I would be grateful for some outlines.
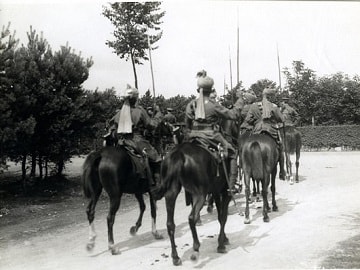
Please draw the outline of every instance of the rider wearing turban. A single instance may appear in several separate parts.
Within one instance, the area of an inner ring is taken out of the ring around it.
[[[276,92],[276,89],[267,87],[263,91],[263,98],[261,102],[253,103],[250,107],[246,117],[244,121],[246,125],[253,126],[253,133],[255,134],[264,133],[270,135],[277,143],[279,147],[280,155],[280,172],[279,176],[283,181],[285,174],[284,170],[283,155],[283,149],[280,136],[279,135],[279,124],[284,123],[284,118],[278,106],[272,102]]]
[[[162,119],[162,116],[160,110],[152,119],[148,114],[144,108],[137,103],[139,94],[139,90],[128,85],[123,96],[120,98],[124,101],[120,111],[113,117],[119,139],[119,144],[127,145],[136,150],[140,154],[146,153],[146,155],[149,159],[155,178],[158,178],[158,170],[162,159],[156,150],[144,136],[146,130],[152,130],[158,126]]]
[[[212,92],[214,81],[211,77],[207,76],[207,72],[203,70],[197,73],[197,82],[199,97],[193,100],[187,105],[185,115],[185,124],[188,132],[187,136],[189,140],[196,138],[208,143],[212,142],[216,144],[221,143],[225,150],[225,154],[230,158],[230,172],[237,171],[236,154],[234,147],[227,141],[217,127],[221,119],[228,119],[235,120],[239,117],[243,104],[241,98],[237,101],[232,109],[228,109],[224,107],[210,98],[210,93]],[[230,173],[230,184],[229,188],[232,189],[235,184],[237,175]]]
[[[257,98],[255,94],[251,92],[245,92],[241,94],[245,104],[243,109],[241,112],[241,119],[240,132],[243,133],[246,131],[252,131],[253,128],[254,127],[245,121],[248,112],[251,106],[256,100]]]
[[[285,126],[297,126],[299,122],[299,115],[297,111],[292,107],[288,104],[289,98],[287,97],[283,97],[280,103],[280,109],[284,117],[284,120]]]

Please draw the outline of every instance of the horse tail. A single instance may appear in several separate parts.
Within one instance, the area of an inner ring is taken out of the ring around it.
[[[263,160],[260,146],[258,142],[256,141],[255,141],[251,143],[250,148],[249,154],[250,164],[254,164],[250,167],[252,167],[252,177],[255,179],[262,179],[264,174],[263,175],[264,169],[264,164]]]
[[[98,188],[100,185],[101,187],[98,171],[98,166],[101,159],[101,155],[100,151],[92,151],[87,157],[83,165],[82,178],[84,195],[88,198],[90,198]]]
[[[286,147],[286,151],[291,154],[297,153],[296,152],[296,150],[300,148],[298,147],[301,147],[301,134],[293,127],[286,127],[286,141],[285,139]]]
[[[185,157],[183,153],[179,151],[175,151],[170,154],[169,155],[163,162],[161,166],[160,180],[160,184],[153,189],[152,191],[153,197],[154,195],[155,200],[159,200],[164,197],[165,193],[171,188],[173,181],[178,180],[179,177],[184,166],[185,161]]]

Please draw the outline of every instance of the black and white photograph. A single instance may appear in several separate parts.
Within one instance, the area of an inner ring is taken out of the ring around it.
[[[184,1],[114,2],[99,0],[28,0],[0,0],[0,270],[21,270],[195,269],[360,269],[360,1]]]

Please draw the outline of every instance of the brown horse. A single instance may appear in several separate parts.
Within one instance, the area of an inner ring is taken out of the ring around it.
[[[262,186],[263,208],[263,218],[264,222],[269,222],[268,212],[270,209],[267,197],[268,189],[271,180],[272,203],[273,211],[277,211],[278,209],[275,198],[275,181],[277,170],[277,164],[279,157],[279,151],[276,142],[270,135],[264,134],[254,134],[249,136],[242,147],[241,157],[242,161],[242,167],[244,174],[245,190],[246,200],[245,219],[244,224],[250,224],[249,213],[250,185],[250,178],[260,182]]]
[[[125,193],[134,194],[139,203],[140,209],[140,214],[134,226],[130,230],[131,235],[135,235],[142,223],[142,219],[145,209],[145,205],[143,197],[143,193],[148,193],[150,198],[151,213],[152,219],[152,233],[156,239],[163,239],[156,229],[156,205],[152,195],[149,191],[149,181],[140,177],[136,172],[135,167],[127,150],[122,146],[117,147],[107,146],[100,150],[90,153],[87,157],[84,163],[82,176],[84,193],[89,200],[86,212],[88,219],[90,228],[89,237],[89,241],[86,248],[91,251],[95,244],[96,235],[94,225],[95,207],[103,188],[104,188],[108,195],[110,200],[110,209],[107,217],[108,235],[108,245],[109,249],[113,255],[120,254],[120,248],[114,245],[113,228],[116,213],[119,208],[122,195]]]
[[[292,167],[291,156],[295,154],[295,168],[296,166],[295,181],[299,183],[299,179],[298,172],[299,166],[300,152],[302,144],[301,137],[301,133],[293,126],[285,126],[285,129],[283,128],[280,129],[280,133],[282,138],[282,141],[286,143],[285,144],[283,148],[285,153],[285,157],[286,171],[287,174],[290,179],[291,183],[293,183]],[[285,135],[285,139],[284,141],[284,137]]]
[[[156,193],[157,200],[165,196],[167,215],[167,227],[168,233],[171,243],[172,252],[171,254],[174,265],[181,265],[181,260],[178,255],[174,238],[175,236],[174,211],[176,200],[182,186],[186,193],[191,195],[192,207],[188,220],[193,239],[193,253],[190,258],[195,261],[199,255],[200,244],[197,233],[196,224],[200,216],[200,212],[205,202],[207,194],[211,193],[214,199],[218,212],[218,220],[220,224],[220,230],[217,251],[223,254],[226,250],[225,245],[229,242],[224,230],[228,212],[228,206],[231,198],[227,191],[228,187],[224,171],[229,169],[229,164],[223,165],[218,163],[214,156],[207,150],[194,143],[186,142],[176,146],[165,158],[162,164],[161,171],[161,183],[159,189]]]

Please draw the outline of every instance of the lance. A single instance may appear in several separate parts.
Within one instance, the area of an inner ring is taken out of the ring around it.
[[[152,81],[152,86],[154,98],[154,111],[155,109],[155,96],[156,98],[155,91],[155,86],[153,70],[152,60],[151,53],[151,45],[149,37],[149,34],[147,37],[148,45],[149,55],[150,65]]]
[[[278,48],[278,43],[277,45],[277,54],[278,68],[279,84],[280,88],[280,92],[282,92],[281,78],[280,65],[279,53]]]

